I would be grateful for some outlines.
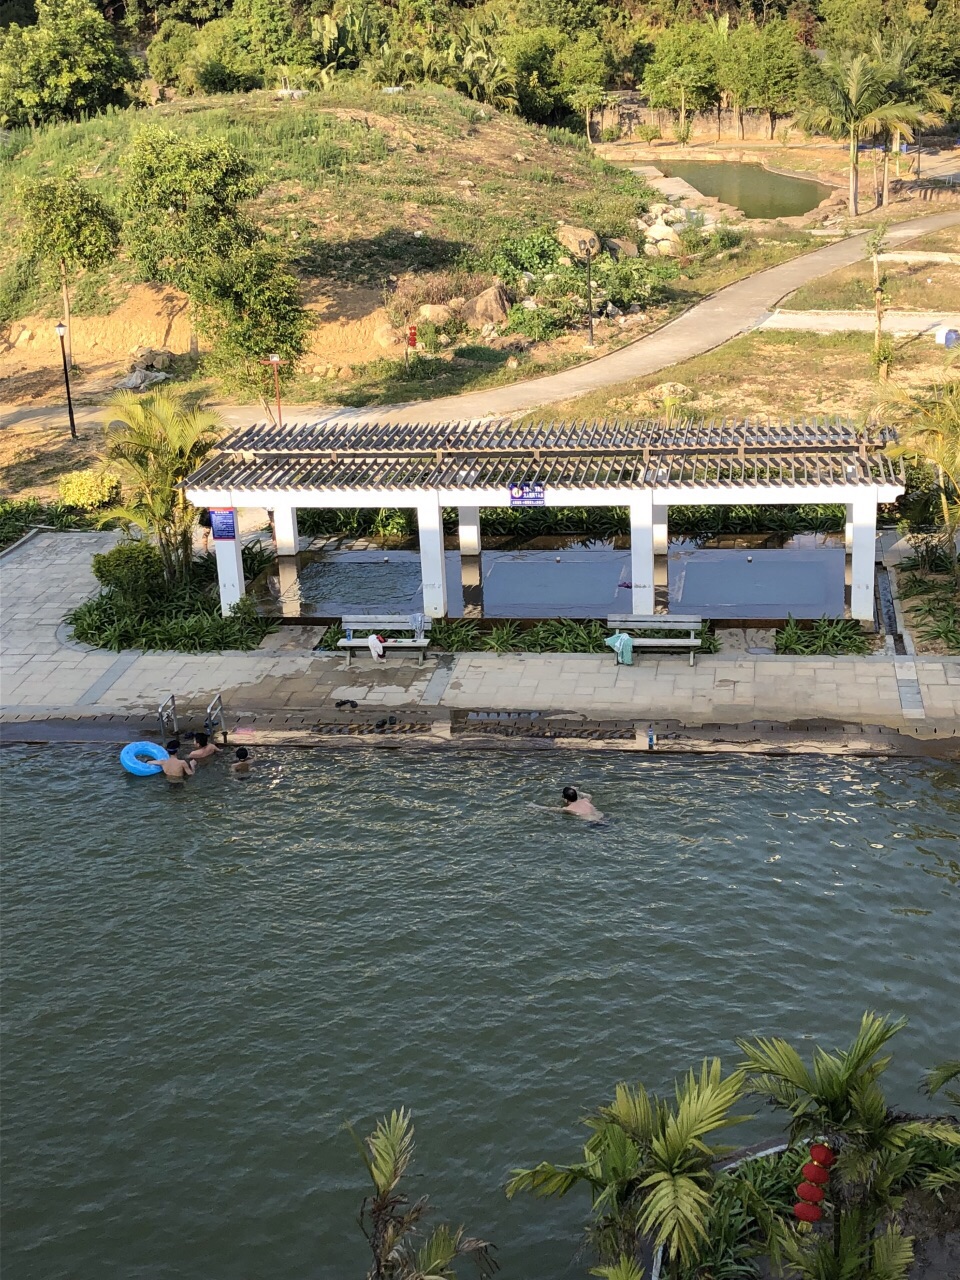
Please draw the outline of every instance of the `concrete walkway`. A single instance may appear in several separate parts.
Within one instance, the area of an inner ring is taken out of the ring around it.
[[[503,387],[413,403],[359,410],[344,408],[318,410],[314,405],[288,405],[284,417],[290,421],[354,418],[358,421],[431,422],[513,416],[656,372],[710,350],[767,321],[777,302],[800,287],[866,257],[864,231],[727,286],[658,330],[617,351],[560,373]],[[960,223],[960,210],[919,217],[892,227],[886,241],[892,246]],[[0,406],[0,425],[47,420],[61,413],[50,407]],[[235,427],[263,421],[263,411],[257,406],[220,406],[224,419]],[[104,410],[94,407],[77,410],[78,426],[100,424]]]
[[[758,325],[759,329],[794,330],[821,333],[853,331],[873,332],[875,321],[873,312],[848,310],[806,310],[800,311],[776,310]],[[883,329],[886,334],[901,335],[931,334],[943,324],[960,331],[960,312],[949,313],[922,311],[888,310],[884,316]]]
[[[634,667],[617,667],[611,655],[516,655],[472,654],[428,660],[423,669],[398,658],[381,667],[360,659],[348,672],[340,655],[265,650],[201,655],[128,652],[116,654],[75,644],[61,621],[65,613],[97,590],[90,566],[93,554],[112,545],[116,534],[43,533],[0,558],[0,590],[4,604],[0,630],[0,721],[74,719],[154,712],[171,691],[196,726],[202,722],[202,709],[220,692],[233,721],[244,713],[305,712],[315,718],[333,714],[337,699],[355,698],[359,712],[427,709],[567,712],[591,718],[675,719],[687,724],[738,724],[758,719],[785,722],[806,718],[902,728],[928,735],[960,731],[960,658],[786,658],[740,654],[701,656],[691,669],[685,655],[641,659]]]

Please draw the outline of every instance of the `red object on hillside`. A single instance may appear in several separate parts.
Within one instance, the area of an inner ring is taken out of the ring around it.
[[[829,1181],[829,1172],[818,1164],[811,1162],[804,1165],[802,1169],[803,1176],[807,1181],[824,1187]]]
[[[811,1223],[819,1221],[822,1217],[822,1211],[818,1206],[804,1202],[798,1202],[794,1207],[794,1211],[795,1215],[799,1220]]]
[[[799,1199],[815,1204],[820,1203],[824,1197],[824,1192],[822,1188],[805,1181],[800,1183],[797,1189],[797,1195]]]
[[[415,348],[417,344],[417,325],[410,325],[408,328],[408,346],[411,348]]]
[[[813,1144],[810,1148],[810,1156],[813,1161],[822,1166],[829,1169],[835,1161],[836,1157],[833,1151],[828,1147],[822,1144]]]

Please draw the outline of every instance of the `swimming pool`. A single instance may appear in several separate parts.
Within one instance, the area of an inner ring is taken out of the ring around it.
[[[364,1181],[343,1120],[365,1129],[382,1111],[406,1102],[417,1122],[421,1190],[451,1218],[497,1242],[504,1275],[552,1280],[585,1273],[575,1257],[583,1202],[504,1201],[501,1184],[512,1165],[573,1154],[580,1115],[626,1077],[659,1086],[707,1052],[733,1062],[735,1035],[784,1033],[802,1042],[847,1040],[864,1007],[910,1015],[888,1078],[892,1101],[915,1107],[920,1070],[956,1052],[960,1017],[955,989],[956,925],[960,894],[960,770],[929,761],[544,754],[261,751],[252,780],[229,779],[219,762],[183,788],[123,776],[113,748],[3,749],[4,1274],[22,1280],[55,1276],[294,1280],[364,1274],[364,1243],[354,1222]],[[565,781],[580,782],[611,821],[596,830],[549,810]],[[745,1130],[745,1139],[770,1133],[768,1118]]]

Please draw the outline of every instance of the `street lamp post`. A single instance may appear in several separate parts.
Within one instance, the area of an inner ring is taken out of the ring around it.
[[[61,321],[54,327],[60,343],[68,412],[71,439],[78,439],[77,434],[71,393],[69,371],[65,345],[66,326]]]
[[[280,392],[279,369],[280,364],[284,362],[278,354],[272,354],[259,362],[263,365],[272,365],[273,371],[277,411],[277,426],[282,428],[281,392]]]
[[[588,345],[591,349],[594,345],[594,321],[592,299],[592,286],[591,267],[592,255],[590,243],[585,240],[579,240],[580,255],[586,259],[587,285],[587,293],[589,340]]]

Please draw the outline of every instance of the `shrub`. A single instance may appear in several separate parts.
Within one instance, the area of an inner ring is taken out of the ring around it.
[[[662,138],[662,134],[658,125],[646,124],[638,127],[635,131],[643,142],[649,143]]]
[[[552,268],[562,255],[562,249],[552,232],[541,228],[526,235],[502,240],[494,249],[489,259],[489,269],[509,284],[515,283],[521,273],[527,271],[536,275]]]
[[[117,477],[92,470],[83,470],[64,474],[59,478],[58,487],[61,500],[65,506],[82,511],[95,511],[119,502],[121,497],[121,485]]]
[[[618,141],[621,136],[621,130],[619,126],[605,126],[601,132],[601,140],[605,143],[612,143]]]
[[[104,589],[113,592],[131,602],[141,602],[164,592],[164,569],[162,557],[157,547],[145,540],[122,542],[107,552],[98,554],[93,557],[92,567],[94,575]]]
[[[666,260],[652,260],[645,257],[624,258],[616,262],[607,258],[601,258],[595,265],[595,279],[603,288],[614,305],[624,308],[636,303],[645,305],[656,304],[667,296],[667,282],[676,276],[677,270],[675,264]]]
[[[862,655],[870,652],[870,644],[857,622],[851,620],[822,617],[808,627],[803,627],[790,615],[785,626],[777,630],[775,645],[776,653],[813,656],[818,655]]]
[[[46,507],[38,499],[27,499],[22,501],[0,500],[0,550],[17,541],[33,527],[43,526],[63,531],[91,528],[91,522],[84,514],[57,502]]]
[[[514,304],[510,309],[504,329],[504,333],[516,333],[524,335],[536,341],[544,341],[559,335],[565,328],[563,321],[547,307],[539,307],[535,310],[528,309],[519,304]]]

